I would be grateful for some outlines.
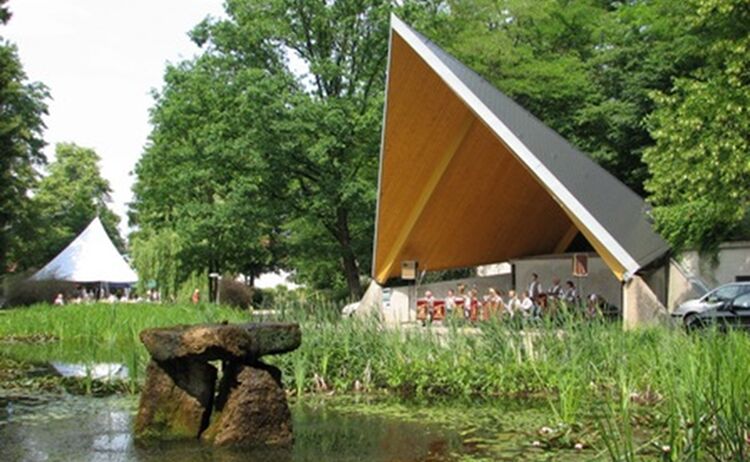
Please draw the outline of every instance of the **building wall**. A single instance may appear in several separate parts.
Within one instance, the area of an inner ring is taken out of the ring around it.
[[[596,293],[615,306],[621,309],[622,287],[620,282],[600,257],[593,253],[588,255],[588,277],[582,278],[576,278],[572,276],[572,254],[534,257],[513,261],[515,271],[516,291],[526,290],[532,278],[532,273],[537,273],[542,286],[545,291],[551,287],[553,277],[559,277],[563,286],[566,280],[572,280],[576,285],[581,295],[585,297],[592,293]]]
[[[690,277],[680,263],[674,260],[670,259],[669,265],[668,288],[668,299],[666,305],[667,309],[671,312],[682,303],[688,300],[700,297],[702,294],[693,283]]]
[[[702,258],[696,251],[684,252],[678,260],[689,276],[699,277],[711,288],[727,283],[736,281],[737,277],[750,277],[750,241],[736,242],[722,244],[719,249],[718,264],[713,264],[709,258]]]

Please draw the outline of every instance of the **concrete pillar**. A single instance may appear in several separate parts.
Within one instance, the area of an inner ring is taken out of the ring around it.
[[[649,325],[660,324],[665,324],[669,322],[669,314],[664,306],[656,295],[641,276],[636,275],[624,284],[623,291],[623,320],[625,329],[630,329]]]

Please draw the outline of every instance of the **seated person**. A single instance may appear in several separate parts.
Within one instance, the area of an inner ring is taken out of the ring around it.
[[[506,313],[511,317],[520,310],[520,302],[514,290],[510,290],[508,293],[508,300],[504,306]]]
[[[528,318],[535,314],[535,305],[532,299],[529,295],[528,291],[524,291],[519,304],[519,308],[521,313],[524,318]]]

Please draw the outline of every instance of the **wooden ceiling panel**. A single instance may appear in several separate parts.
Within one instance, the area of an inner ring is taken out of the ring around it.
[[[380,283],[399,275],[401,260],[419,260],[420,267],[432,270],[468,266],[505,260],[525,255],[549,253],[569,234],[572,224],[565,212],[489,128],[480,121],[455,94],[398,35],[394,33],[392,42],[379,200],[374,275]]]

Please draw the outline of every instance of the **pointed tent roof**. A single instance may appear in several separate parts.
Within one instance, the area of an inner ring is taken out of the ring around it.
[[[81,283],[98,282],[121,283],[121,284],[137,282],[138,277],[116,248],[107,234],[99,218],[97,216],[66,248],[33,276],[34,280],[54,279]]]
[[[421,267],[432,270],[479,265],[526,256],[564,252],[580,231],[619,279],[625,279],[669,251],[668,245],[651,229],[644,201],[579,150],[463,64],[392,15],[386,102],[382,137],[373,275],[380,284],[399,275],[402,260],[418,260]]]

